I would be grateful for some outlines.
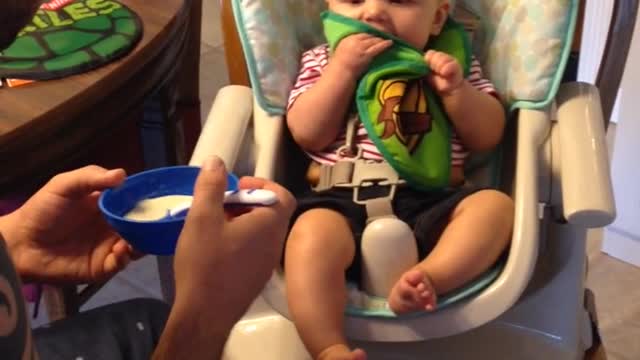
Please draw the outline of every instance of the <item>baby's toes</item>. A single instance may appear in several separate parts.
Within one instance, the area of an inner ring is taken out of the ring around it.
[[[401,279],[403,279],[412,286],[415,287],[419,286],[419,285],[424,283],[425,279],[425,275],[424,272],[423,272],[418,269],[413,269],[408,271],[404,274],[403,275]]]
[[[420,295],[415,287],[411,286],[406,280],[401,278],[391,291],[388,300],[389,306],[392,311],[397,314],[401,314],[420,309],[421,300]]]
[[[421,299],[420,301],[424,310],[431,311],[435,309],[437,303],[437,299],[435,291],[428,277],[425,275],[424,281],[415,288],[418,289],[418,292]]]

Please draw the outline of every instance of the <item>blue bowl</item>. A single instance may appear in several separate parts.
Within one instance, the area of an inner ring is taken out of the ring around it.
[[[136,174],[127,178],[121,186],[104,191],[99,198],[99,207],[109,224],[128,242],[137,250],[144,253],[158,255],[171,255],[175,253],[176,243],[184,224],[184,217],[172,218],[154,221],[137,221],[124,218],[125,214],[135,207],[138,202],[146,199],[169,195],[193,195],[194,185],[200,169],[199,167],[184,166],[174,166],[154,169]],[[228,190],[236,190],[238,185],[238,179],[232,174],[228,174]]]

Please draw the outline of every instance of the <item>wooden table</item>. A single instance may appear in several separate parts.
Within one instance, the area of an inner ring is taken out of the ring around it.
[[[13,199],[15,194],[28,194],[56,173],[90,163],[100,163],[104,161],[113,166],[125,166],[121,162],[131,164],[125,157],[142,158],[142,146],[130,143],[140,140],[138,125],[161,127],[165,135],[163,143],[165,164],[142,164],[147,167],[184,162],[189,156],[200,132],[199,71],[200,37],[202,0],[120,0],[139,15],[143,23],[143,37],[134,50],[125,57],[104,67],[86,73],[57,80],[39,82],[21,87],[0,89],[0,201],[4,198]],[[45,293],[45,304],[52,321],[74,312],[103,284],[93,284],[78,294],[75,286],[47,287]]]
[[[188,146],[195,142],[200,129],[198,91],[201,9],[201,0],[121,0],[141,17],[144,26],[142,39],[134,50],[124,58],[99,69],[63,79],[40,82],[21,87],[0,89],[0,195],[34,188],[54,174],[86,161],[87,155],[94,151],[97,144],[107,144],[117,151],[123,144],[117,131],[131,124],[134,111],[139,111],[153,93],[167,132],[165,150],[170,163],[183,161],[186,157],[183,134],[189,134]],[[191,120],[188,124],[181,122],[188,112]],[[190,128],[181,131],[183,125]]]

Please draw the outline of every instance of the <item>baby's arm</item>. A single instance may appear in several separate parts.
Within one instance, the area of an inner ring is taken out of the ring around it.
[[[390,46],[392,42],[365,34],[357,34],[348,37],[341,41],[319,80],[309,89],[300,95],[291,106],[287,114],[287,123],[294,139],[303,149],[310,151],[319,151],[325,148],[335,140],[343,127],[345,116],[352,102],[357,80],[373,58]]]
[[[314,85],[298,97],[288,110],[287,117],[287,124],[296,143],[308,151],[319,151],[325,148],[336,139],[344,123],[344,117],[352,99],[355,88],[355,79],[349,79],[342,69],[337,64],[329,62],[322,75]]]
[[[473,87],[463,76],[460,64],[451,56],[442,52],[428,51],[424,58],[433,71],[431,82],[441,98],[443,105],[459,136],[464,144],[469,150],[476,151],[490,150],[500,142],[505,125],[505,116],[503,108],[499,101],[494,97]]]

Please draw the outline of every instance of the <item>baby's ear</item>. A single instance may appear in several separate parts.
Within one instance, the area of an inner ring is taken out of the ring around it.
[[[441,1],[436,10],[432,24],[431,35],[439,35],[449,15],[450,9],[450,5],[449,1]]]

